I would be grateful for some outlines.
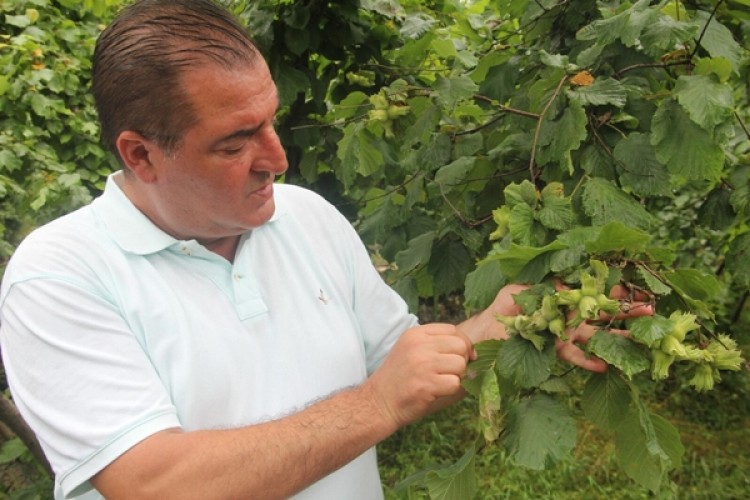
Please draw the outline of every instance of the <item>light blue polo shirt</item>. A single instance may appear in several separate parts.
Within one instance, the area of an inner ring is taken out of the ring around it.
[[[243,235],[233,264],[194,241],[178,241],[156,227],[135,208],[110,176],[104,194],[89,205],[33,232],[17,249],[3,279],[0,300],[0,343],[10,388],[21,413],[35,431],[56,473],[56,499],[92,495],[89,478],[133,445],[156,432],[176,426],[187,430],[228,428],[269,421],[293,413],[334,392],[360,383],[378,366],[400,334],[417,323],[400,297],[383,282],[369,260],[368,253],[348,221],[320,196],[299,187],[276,185],[276,211],[271,221]],[[374,448],[298,495],[304,499],[382,498]]]

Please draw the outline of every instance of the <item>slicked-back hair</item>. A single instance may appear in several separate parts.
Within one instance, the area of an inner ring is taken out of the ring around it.
[[[218,69],[229,70],[251,67],[260,55],[256,46],[246,31],[228,11],[210,0],[138,0],[125,8],[98,38],[93,59],[92,86],[100,123],[103,144],[121,161],[115,142],[122,131],[134,131],[155,142],[168,153],[174,152],[186,130],[196,123],[195,111],[181,84],[182,73],[192,69],[212,65]]]

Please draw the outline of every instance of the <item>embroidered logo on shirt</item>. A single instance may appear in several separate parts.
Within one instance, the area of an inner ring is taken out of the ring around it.
[[[319,300],[325,305],[328,305],[330,298],[326,297],[324,291],[321,289],[320,288],[320,293],[318,299]]]

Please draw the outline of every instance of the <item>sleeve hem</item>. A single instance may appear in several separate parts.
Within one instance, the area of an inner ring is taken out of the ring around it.
[[[94,489],[88,480],[133,446],[150,436],[162,430],[181,427],[175,412],[170,411],[157,414],[130,427],[115,437],[72,469],[64,473],[59,480],[59,485],[66,499],[76,497]]]

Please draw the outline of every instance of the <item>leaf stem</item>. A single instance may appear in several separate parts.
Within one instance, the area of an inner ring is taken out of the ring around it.
[[[531,177],[531,181],[535,183],[538,173],[535,168],[536,151],[540,135],[542,124],[549,109],[560,93],[564,84],[568,79],[570,75],[566,75],[560,80],[554,93],[545,106],[538,118],[534,138],[531,149],[531,156],[529,164],[529,170]]]

